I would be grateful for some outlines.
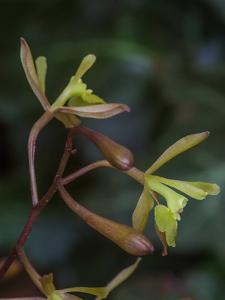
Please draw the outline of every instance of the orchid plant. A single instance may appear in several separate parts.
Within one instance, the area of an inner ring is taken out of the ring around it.
[[[83,76],[93,65],[96,59],[93,53],[85,56],[74,75],[70,79],[66,86],[53,103],[49,102],[45,90],[45,84],[47,69],[47,61],[45,57],[41,56],[34,61],[29,47],[26,41],[21,37],[21,60],[24,71],[30,86],[45,111],[31,129],[28,141],[28,154],[31,189],[32,209],[27,222],[14,248],[0,268],[0,279],[6,274],[9,268],[17,257],[34,283],[43,295],[43,299],[54,300],[69,300],[82,299],[73,293],[85,293],[95,296],[97,300],[106,299],[110,292],[129,277],[137,268],[143,256],[153,253],[154,248],[150,240],[144,233],[150,212],[154,209],[154,216],[155,230],[163,246],[162,256],[168,254],[167,247],[175,247],[178,225],[183,210],[188,203],[188,197],[198,200],[203,200],[209,195],[217,195],[220,191],[219,186],[214,183],[174,180],[155,175],[156,171],[170,160],[202,142],[209,136],[209,131],[189,135],[180,139],[171,146],[144,172],[135,167],[133,155],[131,151],[101,133],[81,125],[80,117],[102,119],[112,117],[117,114],[131,111],[127,105],[119,103],[108,103],[100,97],[94,94],[93,90],[89,89],[83,81]],[[127,253],[136,257],[134,263],[121,271],[104,287],[74,287],[59,289],[55,287],[52,274],[41,275],[35,270],[25,252],[24,247],[34,224],[42,211],[53,197],[56,192],[60,194],[62,199],[69,208],[85,222],[94,229],[117,245]],[[132,215],[132,226],[121,224],[92,212],[83,206],[68,193],[65,186],[94,169],[103,167],[114,169],[127,175],[143,186],[143,190]],[[54,117],[61,122],[68,132],[64,150],[55,176],[52,183],[44,196],[40,200],[38,192],[35,169],[35,150],[39,134]],[[67,176],[63,176],[70,157],[76,151],[73,147],[73,138],[80,133],[94,143],[102,154],[104,159],[90,164],[74,172]]]

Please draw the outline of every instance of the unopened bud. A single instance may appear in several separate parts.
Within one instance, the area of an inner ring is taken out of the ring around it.
[[[59,191],[66,204],[90,226],[104,236],[112,241],[125,251],[132,255],[139,256],[143,256],[148,254],[154,251],[154,248],[150,241],[145,236],[135,229],[126,225],[124,225],[98,215],[92,212],[80,204],[74,199],[70,195],[65,189],[62,185],[58,185]]]
[[[119,169],[124,170],[128,170],[133,167],[134,162],[134,158],[133,155],[130,150],[123,146],[115,142],[106,136],[100,133],[95,131],[88,128],[79,126],[79,132],[83,134],[89,138],[98,148],[104,156],[110,163],[110,164]]]
[[[100,216],[91,212],[85,208],[79,205],[79,214],[85,221],[89,225],[107,238],[111,240],[121,248],[128,253],[135,256],[143,256],[148,254],[154,251],[154,248],[152,244],[149,239],[139,232],[133,228],[126,225],[115,222],[106,218]]]

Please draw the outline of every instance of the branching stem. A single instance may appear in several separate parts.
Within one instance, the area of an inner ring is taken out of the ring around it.
[[[134,179],[141,184],[145,183],[144,182],[144,173],[140,170],[135,167],[134,167],[127,171],[122,171],[114,167],[106,160],[102,160],[95,162],[88,165],[63,178],[62,177],[61,183],[64,185],[66,185],[72,182],[78,178],[91,171],[97,168],[103,167],[110,168],[114,169],[126,174]]]
[[[66,185],[72,182],[79,177],[82,176],[90,171],[100,167],[105,167],[115,169],[109,162],[105,160],[101,160],[88,165],[63,178],[62,177],[63,173],[65,169],[70,156],[73,152],[72,137],[77,132],[72,129],[68,135],[65,147],[57,172],[53,181],[47,192],[41,199],[37,204],[37,205],[33,207],[27,222],[26,223],[15,246],[9,255],[7,259],[0,269],[0,280],[4,275],[7,271],[17,256],[17,252],[21,250],[25,243],[28,238],[34,224],[37,220],[40,214],[45,207],[52,198],[57,191],[57,183],[60,178],[61,185]],[[45,113],[42,120],[37,121],[31,132],[29,140],[29,157],[31,177],[31,182],[32,190],[35,194],[36,188],[36,179],[35,175],[34,162],[35,142],[40,131],[43,127],[45,123],[46,124],[51,120],[51,116],[47,115]],[[138,182],[142,184],[144,183],[144,176],[143,172],[138,169],[134,167],[127,171],[121,171],[136,180]],[[32,198],[33,200],[39,198]]]
[[[71,134],[69,134],[66,143],[63,155],[62,156],[56,175],[52,183],[47,192],[38,203],[37,206],[33,207],[27,222],[26,223],[21,233],[19,238],[16,243],[16,245],[11,252],[5,262],[0,269],[0,280],[1,280],[17,256],[17,251],[23,247],[30,233],[35,222],[37,221],[38,217],[42,211],[55,194],[57,190],[57,178],[62,176],[63,173],[71,153],[72,149],[72,139]]]

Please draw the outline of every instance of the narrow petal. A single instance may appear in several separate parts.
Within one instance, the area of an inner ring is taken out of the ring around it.
[[[107,296],[106,289],[103,287],[73,287],[69,288],[58,290],[58,292],[63,293],[68,293],[77,292],[84,293],[96,296],[101,297],[101,299],[107,298],[105,297]]]
[[[39,81],[41,87],[43,92],[45,93],[45,86],[47,70],[47,61],[46,57],[42,56],[40,56],[36,59],[35,63],[37,71],[37,74]]]
[[[177,232],[177,222],[175,218],[174,219],[174,215],[166,206],[162,205],[157,205],[155,208],[155,219],[156,225],[159,231],[161,232],[165,232],[167,244],[170,246],[175,247],[176,243],[175,240]]]
[[[48,101],[42,89],[38,79],[34,64],[32,55],[29,47],[25,39],[22,38],[20,39],[21,43],[21,47],[20,54],[21,60],[26,76],[31,88],[43,107],[46,111],[48,110],[50,106]]]
[[[203,190],[210,195],[216,195],[220,193],[220,188],[217,184],[204,182],[188,182],[194,186]]]
[[[106,285],[105,290],[106,298],[110,292],[130,277],[134,272],[137,268],[141,260],[141,258],[138,258],[135,262],[134,264],[130,265],[130,266],[125,268],[121,271]],[[98,297],[94,300],[98,300],[105,299],[105,298]]]
[[[146,176],[146,183],[150,189],[156,192],[165,198],[168,206],[171,211],[177,216],[177,219],[180,219],[179,214],[180,213],[182,212],[184,207],[186,206],[188,199],[182,195],[174,191],[170,188],[161,183],[155,178],[157,176],[147,175]]]
[[[144,231],[149,215],[149,214],[151,210],[154,205],[154,201],[149,191],[148,191],[145,186],[144,189],[138,201],[135,209],[132,216],[132,221],[133,227],[137,230],[141,232]]]
[[[77,82],[92,66],[95,63],[96,59],[95,55],[91,54],[90,54],[86,56],[85,56],[79,66],[73,78],[73,82]]]
[[[209,132],[208,131],[200,133],[188,135],[182,138],[169,147],[166,151],[162,153],[162,154],[152,165],[146,172],[147,174],[151,174],[153,173],[170,160],[175,157],[193,147],[197,145],[203,141],[209,136]]]
[[[185,181],[175,180],[164,178],[165,177],[154,176],[158,181],[164,184],[174,188],[180,191],[197,200],[201,200],[205,199],[208,194],[205,190],[200,188],[196,186],[191,182]]]
[[[93,118],[100,119],[110,118],[111,117],[125,111],[129,112],[131,110],[130,109],[127,105],[118,103],[111,103],[109,104],[102,104],[85,106],[77,107],[59,107],[56,109],[60,112],[74,114],[83,117]]]

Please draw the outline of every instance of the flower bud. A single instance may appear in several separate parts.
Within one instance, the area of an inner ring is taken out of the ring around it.
[[[92,212],[80,204],[74,199],[70,195],[61,184],[58,188],[61,195],[65,202],[70,208],[73,211],[79,216],[90,226],[104,236],[112,241],[125,251],[132,255],[137,256],[143,256],[148,254],[154,251],[154,248],[150,241],[142,234],[138,231],[133,228],[113,221],[98,215]]]
[[[115,142],[106,136],[100,133],[95,131],[88,128],[79,126],[79,132],[83,134],[89,138],[98,148],[107,160],[115,167],[122,170],[128,170],[133,167],[134,162],[134,158],[133,155],[130,150],[129,150],[123,146]]]
[[[154,248],[151,242],[142,234],[133,228],[113,221],[102,217],[89,211],[89,212],[86,216],[85,222],[97,231],[106,237],[111,240],[121,248],[128,253],[135,256],[143,256],[148,254],[154,251]]]

